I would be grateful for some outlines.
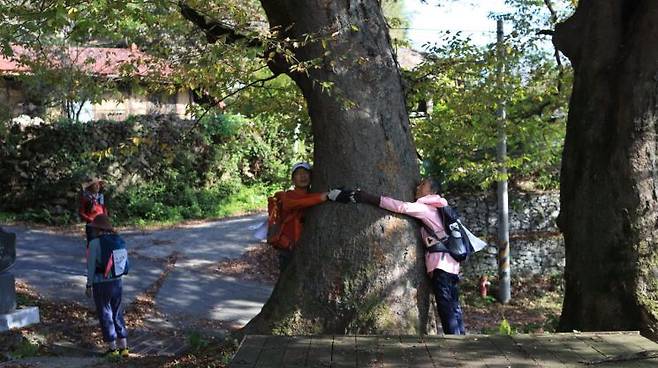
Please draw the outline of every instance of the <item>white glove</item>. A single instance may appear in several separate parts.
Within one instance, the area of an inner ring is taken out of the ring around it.
[[[333,189],[329,191],[327,195],[328,199],[332,201],[335,201],[338,196],[339,195],[340,195],[342,191],[339,189]]]

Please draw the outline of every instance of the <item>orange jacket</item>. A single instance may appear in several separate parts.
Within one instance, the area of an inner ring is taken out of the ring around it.
[[[285,223],[282,230],[282,236],[292,240],[292,243],[290,249],[294,248],[295,244],[301,236],[303,225],[303,219],[304,211],[306,208],[314,206],[323,202],[323,193],[309,193],[305,190],[296,188],[295,189],[284,192],[282,196],[282,211],[281,216],[283,216]]]
[[[102,214],[108,215],[108,211],[105,205],[104,200],[104,194],[96,194],[85,191],[81,194],[80,198],[79,215],[82,220],[87,223],[91,223],[97,215]]]

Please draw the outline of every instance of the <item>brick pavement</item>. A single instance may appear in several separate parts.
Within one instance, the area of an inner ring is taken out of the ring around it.
[[[175,335],[160,333],[156,333],[144,330],[137,330],[130,333],[128,341],[131,353],[142,355],[173,356],[181,354],[187,350],[188,346],[185,336]]]

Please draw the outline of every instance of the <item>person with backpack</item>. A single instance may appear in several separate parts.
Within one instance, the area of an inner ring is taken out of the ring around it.
[[[103,182],[100,178],[92,177],[85,180],[82,185],[82,190],[80,195],[79,208],[79,218],[86,223],[85,229],[87,245],[87,249],[92,236],[92,230],[89,225],[97,215],[101,214],[108,215],[108,212],[103,191]]]
[[[127,344],[127,331],[123,315],[122,294],[123,287],[122,282],[122,276],[128,273],[129,266],[127,249],[124,240],[114,230],[108,216],[103,214],[98,214],[90,224],[92,236],[89,247],[89,255],[87,259],[87,271],[86,296],[91,298],[92,294],[104,340],[108,347],[106,357],[110,358],[129,357],[129,350]]]
[[[310,192],[312,168],[310,164],[305,162],[300,162],[293,165],[291,171],[291,178],[294,188],[290,190],[277,192],[274,196],[269,199],[268,210],[268,229],[267,242],[279,251],[279,268],[282,273],[290,262],[296,245],[302,234],[305,210],[328,200],[344,203],[349,202],[352,191],[346,190],[334,189],[327,192],[314,193]]]
[[[440,183],[435,179],[429,177],[422,180],[415,190],[416,202],[406,202],[383,196],[377,196],[366,192],[362,190],[358,190],[353,193],[355,203],[364,203],[374,205],[392,212],[403,214],[419,219],[423,225],[421,229],[421,235],[425,242],[432,242],[437,239],[449,238],[445,226],[439,214],[438,208],[448,206],[447,200],[440,195]],[[444,333],[449,334],[464,335],[465,331],[462,316],[462,311],[459,301],[459,289],[458,284],[459,280],[460,262],[454,259],[448,251],[425,251],[425,262],[426,270],[430,277],[439,315]],[[431,244],[425,244],[427,249],[431,248]]]

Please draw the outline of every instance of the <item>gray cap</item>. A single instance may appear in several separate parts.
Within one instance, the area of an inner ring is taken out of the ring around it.
[[[311,165],[309,163],[305,162],[298,162],[292,166],[291,173],[292,176],[296,170],[300,168],[303,168],[309,171],[313,170],[312,169]]]

